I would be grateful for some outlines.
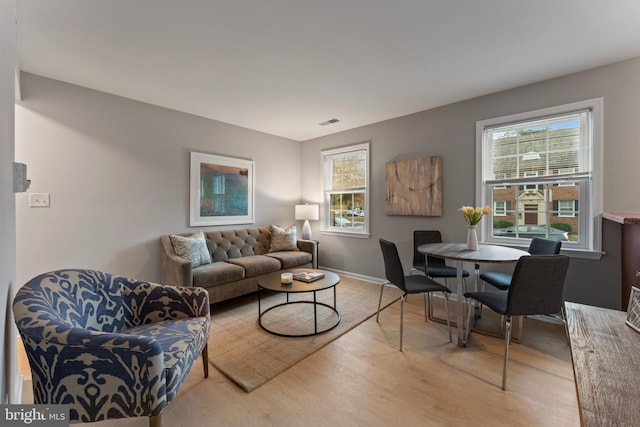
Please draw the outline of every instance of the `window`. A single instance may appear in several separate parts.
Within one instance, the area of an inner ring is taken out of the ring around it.
[[[507,173],[502,173],[500,174],[496,174],[494,178],[496,180],[505,180],[511,176]],[[496,188],[503,189],[507,187],[505,186],[497,186],[499,187],[494,187]]]
[[[510,201],[498,200],[494,200],[494,204],[493,213],[494,216],[505,216],[507,215],[509,210],[510,210]]]
[[[481,239],[486,242],[508,244],[527,245],[530,239],[537,236],[563,240],[563,249],[600,252],[600,217],[602,212],[601,191],[601,170],[602,98],[504,117],[476,122],[477,138],[478,185],[477,192],[478,205],[489,205],[494,207],[491,220],[481,223]]]
[[[575,167],[572,168],[563,168],[559,169],[554,173],[561,174],[571,174],[577,171]],[[569,182],[564,182],[557,184],[560,186],[571,186],[575,185],[575,183]]]
[[[559,200],[555,206],[554,204],[554,212],[557,211],[557,215],[561,217],[575,217],[577,213],[577,200]]]
[[[525,171],[521,172],[523,177],[534,177],[539,175],[539,171]],[[525,184],[524,186],[524,190],[529,191],[534,191],[539,189],[539,185]],[[524,158],[526,157],[526,153],[523,157]]]
[[[369,176],[369,143],[365,143],[342,148],[322,151],[324,204],[323,205],[323,232],[342,234],[358,237],[369,237],[369,190],[368,186]]]

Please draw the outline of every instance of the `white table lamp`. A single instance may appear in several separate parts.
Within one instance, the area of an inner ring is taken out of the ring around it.
[[[315,204],[312,205],[308,204],[303,205],[295,205],[295,220],[303,220],[305,221],[303,226],[301,235],[302,239],[308,240],[312,238],[312,233],[310,225],[308,220],[319,220],[319,205]]]

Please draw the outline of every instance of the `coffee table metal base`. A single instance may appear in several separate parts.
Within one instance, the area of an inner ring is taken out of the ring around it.
[[[316,291],[309,291],[313,293],[313,301],[289,301],[289,294],[286,295],[286,302],[277,304],[268,308],[262,312],[261,307],[261,293],[264,288],[258,284],[258,307],[259,315],[258,322],[260,327],[264,330],[272,334],[283,337],[305,337],[317,335],[330,331],[340,323],[341,317],[336,308],[336,290],[335,286],[333,287],[334,293],[334,306],[322,302],[318,302],[316,296]],[[302,334],[293,334],[281,333],[270,329],[263,324],[262,320],[264,315],[272,310],[295,304],[312,304],[314,311],[314,332]],[[334,323],[324,329],[318,330],[317,317],[317,312],[318,306],[322,306],[331,310],[337,317]]]

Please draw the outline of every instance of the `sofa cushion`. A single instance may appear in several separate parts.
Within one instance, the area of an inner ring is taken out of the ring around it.
[[[260,255],[267,253],[269,249],[271,233],[269,227],[260,227],[258,228],[250,228],[238,230],[209,231],[205,233],[208,247],[214,262],[219,261],[225,261],[231,258],[237,258],[245,256]]]
[[[257,255],[253,256],[250,256],[239,258],[228,259],[226,262],[232,264],[243,267],[245,272],[245,277],[254,277],[262,274],[269,273],[280,270],[281,268],[281,264],[279,260],[275,258],[262,255]]]
[[[307,264],[312,262],[313,258],[311,254],[307,252],[299,251],[284,251],[280,252],[274,252],[267,254],[267,256],[274,257],[280,261],[283,269],[295,267]]]
[[[216,262],[199,267],[193,270],[193,286],[208,287],[239,280],[245,278],[245,270],[240,266],[224,262]]]
[[[275,225],[270,225],[271,235],[271,240],[269,252],[290,251],[296,251],[298,250],[296,238],[296,226],[292,225],[286,229]]]
[[[151,323],[126,329],[123,333],[146,336],[156,339],[160,344],[163,350],[166,375],[166,394],[169,401],[173,399],[200,353],[200,349],[206,345],[210,327],[206,317],[196,317]]]
[[[198,231],[190,236],[170,235],[170,239],[177,255],[190,261],[192,268],[211,263],[211,257],[202,231]]]

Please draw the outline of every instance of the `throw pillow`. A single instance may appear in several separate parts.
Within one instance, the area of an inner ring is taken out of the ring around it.
[[[269,252],[286,251],[295,251],[299,250],[297,246],[296,233],[296,227],[297,226],[293,225],[285,229],[281,227],[274,225],[270,225],[271,233],[271,240]]]
[[[207,247],[205,237],[203,231],[199,231],[187,237],[176,235],[170,235],[170,239],[177,255],[190,261],[192,268],[211,263],[211,257]]]

